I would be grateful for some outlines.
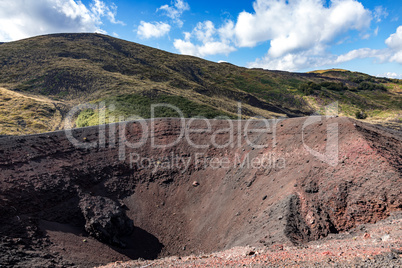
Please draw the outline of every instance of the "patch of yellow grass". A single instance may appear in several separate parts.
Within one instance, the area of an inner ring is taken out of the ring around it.
[[[57,110],[51,101],[43,97],[26,96],[26,95],[3,88],[0,88],[0,135],[22,135],[40,133],[56,130],[61,121],[61,115]]]
[[[349,72],[348,70],[342,69],[328,69],[324,70],[318,70],[307,72],[309,73],[313,73],[322,74],[328,72],[334,71],[341,72]]]

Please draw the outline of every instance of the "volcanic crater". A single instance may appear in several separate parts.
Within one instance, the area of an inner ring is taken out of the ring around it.
[[[402,155],[401,133],[342,117],[319,117],[314,123],[306,124],[308,117],[280,120],[259,120],[237,121],[221,120],[159,119],[121,123],[26,136],[0,137],[0,213],[0,233],[2,238],[0,246],[0,263],[16,267],[71,266],[89,267],[111,262],[216,252],[240,246],[302,245],[307,242],[323,238],[331,234],[344,232],[362,224],[375,223],[402,209],[401,191]],[[322,156],[336,152],[335,163]],[[336,134],[335,148],[327,145],[333,141]]]

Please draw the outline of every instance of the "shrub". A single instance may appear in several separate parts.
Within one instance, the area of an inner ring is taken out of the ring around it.
[[[356,118],[359,119],[365,119],[367,118],[367,114],[363,111],[357,111],[355,114]]]
[[[322,89],[321,88],[321,86],[313,82],[308,82],[299,85],[299,90],[300,90],[306,95],[310,95],[314,93],[314,91]]]
[[[365,82],[360,83],[357,88],[359,90],[371,90],[369,91],[377,90],[386,91],[386,87],[382,84],[379,84],[370,82],[363,81]]]
[[[343,83],[327,82],[322,82],[320,85],[323,87],[327,88],[329,90],[338,91],[342,91],[347,89],[347,88]]]

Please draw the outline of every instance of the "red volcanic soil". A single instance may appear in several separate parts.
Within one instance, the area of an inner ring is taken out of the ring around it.
[[[395,228],[401,228],[398,212],[402,211],[402,137],[400,133],[376,127],[346,118],[317,118],[311,122],[311,117],[268,122],[268,127],[261,121],[246,121],[157,119],[153,121],[133,122],[72,130],[70,137],[63,131],[29,136],[0,138],[0,236],[0,264],[5,266],[54,267],[76,266],[85,267],[135,259],[152,259],[171,256],[200,256],[243,246],[257,247],[260,252],[255,255],[256,264],[269,265],[266,261],[272,260],[272,265],[276,265],[272,256],[283,253],[284,248],[293,254],[315,255],[304,248],[318,240],[329,247],[334,244],[325,240],[334,235],[343,241],[354,240],[345,234],[364,224],[373,224],[387,218],[393,213],[398,224],[389,224],[392,232],[392,244],[378,244],[388,249],[377,253],[390,253],[390,249],[401,247],[401,237]],[[240,249],[234,256],[243,256]],[[359,247],[368,247],[368,243],[362,243]],[[264,129],[258,132],[246,130]]]
[[[155,260],[140,260],[125,262],[117,261],[101,267],[104,268],[147,267],[224,267],[327,267],[366,267],[370,268],[375,267],[381,268],[386,267],[402,267],[402,250],[401,246],[402,236],[402,213],[398,213],[387,218],[375,224],[370,224],[362,225],[345,233],[335,234],[331,234],[326,238],[311,242],[306,243],[301,246],[285,246],[281,244],[276,244],[270,247],[263,246],[249,247],[235,247],[228,250],[206,254],[192,255],[182,257],[176,256],[167,257]]]

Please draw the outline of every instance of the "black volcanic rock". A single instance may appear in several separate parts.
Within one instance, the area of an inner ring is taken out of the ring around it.
[[[126,216],[125,212],[117,202],[105,197],[85,195],[80,202],[80,207],[86,221],[85,229],[90,235],[103,242],[121,247],[125,247],[125,244],[121,241],[119,237],[131,234],[134,229],[133,221]]]

